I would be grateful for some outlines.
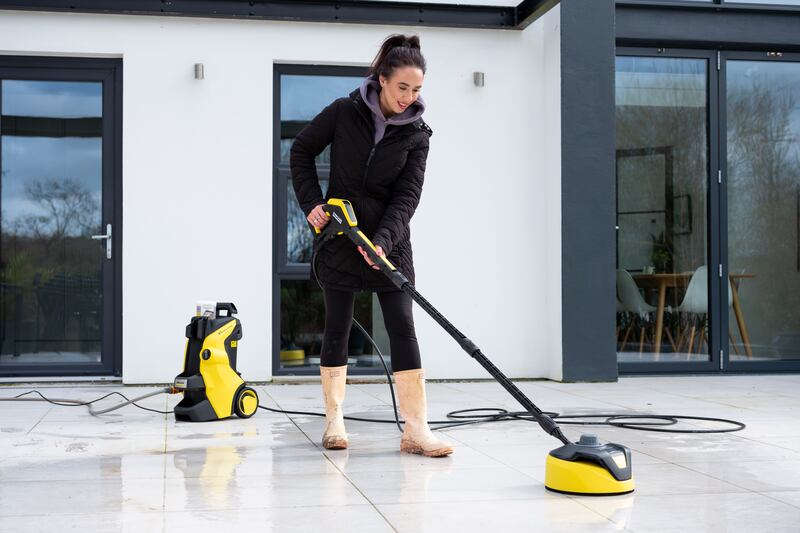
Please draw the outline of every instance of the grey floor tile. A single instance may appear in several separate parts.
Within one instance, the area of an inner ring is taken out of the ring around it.
[[[674,495],[640,495],[634,494],[617,497],[591,498],[575,498],[589,508],[609,518],[619,525],[635,532],[669,532],[680,533],[701,531],[706,532],[747,532],[796,533],[800,518],[800,509],[755,493],[742,493]]]
[[[399,453],[399,433],[394,426],[348,421],[351,449],[325,452],[319,443],[325,422],[319,417],[260,412],[249,420],[235,418],[209,423],[177,423],[171,416],[141,411],[131,407],[100,417],[91,417],[85,408],[58,407],[37,402],[0,404],[0,530],[45,531],[76,529],[119,531],[194,531],[231,526],[284,531],[349,530],[380,531],[482,531],[492,529],[538,531],[797,531],[800,520],[800,447],[800,420],[794,415],[800,406],[800,375],[624,378],[618,383],[566,384],[543,381],[520,381],[519,386],[543,408],[564,413],[632,412],[715,416],[741,420],[749,426],[745,431],[719,435],[692,435],[645,432],[606,427],[564,427],[570,439],[587,432],[632,447],[637,491],[629,496],[597,498],[574,497],[546,492],[543,483],[546,454],[560,444],[530,421],[474,425],[441,432],[457,449],[450,458],[433,459]],[[450,410],[491,406],[520,410],[515,401],[493,381],[429,384],[430,415],[441,418]],[[323,411],[319,383],[298,385],[258,385],[257,390],[264,403],[296,410]],[[348,385],[346,414],[390,419],[393,415],[386,383]],[[91,399],[117,389],[132,398],[158,388],[110,386],[38,386],[50,396]],[[154,409],[168,409],[180,399],[176,395],[143,401]],[[672,427],[692,429],[710,427],[706,422],[688,421]],[[0,398],[31,387],[15,386],[0,388]]]
[[[348,476],[364,495],[373,503],[417,503],[436,502],[502,501],[518,499],[560,498],[545,490],[539,481],[514,469],[506,467],[482,468],[476,469],[420,470],[410,465],[404,471],[388,471],[376,470],[369,473],[363,472],[349,473]]]
[[[289,474],[240,477],[235,475],[235,471],[231,470],[222,475],[218,472],[201,473],[199,477],[169,478],[165,481],[165,510],[170,511],[256,509],[279,507],[329,506],[357,505],[369,503],[341,473],[315,474]]]
[[[735,457],[731,457],[729,462],[697,462],[687,463],[685,467],[704,474],[753,491],[762,492],[800,491],[800,460],[764,461],[738,461]]]
[[[426,532],[439,533],[447,531],[470,532],[507,531],[580,533],[585,532],[624,531],[624,529],[601,515],[567,498],[547,498],[541,499],[504,501],[501,505],[496,501],[473,501],[466,505],[456,502],[438,502],[423,504],[382,504],[377,507],[400,533]]]
[[[162,477],[146,478],[130,478],[123,475],[114,479],[89,479],[58,481],[44,479],[33,481],[11,481],[0,483],[0,517],[17,516],[55,515],[69,513],[84,514],[98,512],[136,512],[157,511],[163,509],[164,499],[164,481]],[[3,517],[0,522],[6,522]]]

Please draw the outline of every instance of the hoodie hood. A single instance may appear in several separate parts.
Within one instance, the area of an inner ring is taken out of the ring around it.
[[[413,123],[421,117],[425,110],[425,103],[421,96],[405,110],[401,113],[388,118],[384,116],[379,104],[379,97],[381,89],[376,75],[372,75],[364,79],[360,87],[360,95],[371,111],[375,128],[375,132],[374,143],[376,144],[383,138],[387,125],[393,125],[398,126]]]

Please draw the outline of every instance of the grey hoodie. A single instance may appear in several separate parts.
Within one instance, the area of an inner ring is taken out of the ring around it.
[[[380,108],[379,101],[379,96],[381,88],[376,75],[373,75],[364,79],[360,87],[360,92],[361,96],[372,112],[373,120],[375,128],[374,143],[376,144],[383,138],[388,125],[395,125],[397,126],[412,123],[421,117],[425,109],[425,103],[420,95],[416,101],[401,113],[386,119]]]

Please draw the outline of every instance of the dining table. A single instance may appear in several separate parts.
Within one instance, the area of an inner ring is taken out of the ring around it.
[[[694,272],[682,272],[680,273],[646,273],[633,274],[632,276],[638,287],[647,290],[657,290],[656,325],[654,344],[653,350],[656,355],[660,354],[664,322],[664,314],[667,288],[687,287]],[[731,286],[732,306],[744,347],[748,358],[752,357],[752,350],[742,310],[738,292],[738,285],[741,279],[755,278],[755,274],[749,273],[730,273],[729,277]]]

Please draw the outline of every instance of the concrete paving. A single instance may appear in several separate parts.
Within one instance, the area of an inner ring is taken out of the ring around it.
[[[658,433],[615,428],[565,426],[570,439],[588,431],[632,448],[636,491],[624,496],[580,497],[551,493],[543,487],[545,457],[559,443],[530,422],[520,421],[476,425],[442,431],[457,447],[452,457],[435,459],[399,454],[399,430],[391,424],[347,423],[351,446],[345,451],[324,451],[319,444],[324,420],[313,416],[275,414],[261,409],[252,419],[230,419],[206,423],[175,422],[174,417],[130,408],[93,418],[84,407],[65,407],[33,402],[0,402],[0,531],[200,531],[250,529],[261,531],[392,531],[407,532],[486,531],[800,532],[800,375],[659,377],[625,378],[614,384],[563,384],[545,381],[520,382],[518,386],[545,410],[566,413],[654,413],[722,417],[745,422],[747,429],[734,433],[703,435]],[[450,382],[428,384],[430,418],[441,419],[448,411],[473,407],[518,408],[513,399],[494,382]],[[263,405],[301,411],[322,410],[319,384],[271,384],[256,387]],[[348,385],[345,414],[387,419],[392,416],[388,386],[374,383]],[[115,390],[133,397],[156,388],[57,384],[36,387],[49,397],[92,399]],[[158,396],[141,402],[152,409],[169,410],[180,396]],[[0,397],[11,397],[35,387],[17,384],[0,387]],[[694,421],[671,427],[696,429],[712,425]],[[98,409],[117,401],[111,398],[98,403]]]

